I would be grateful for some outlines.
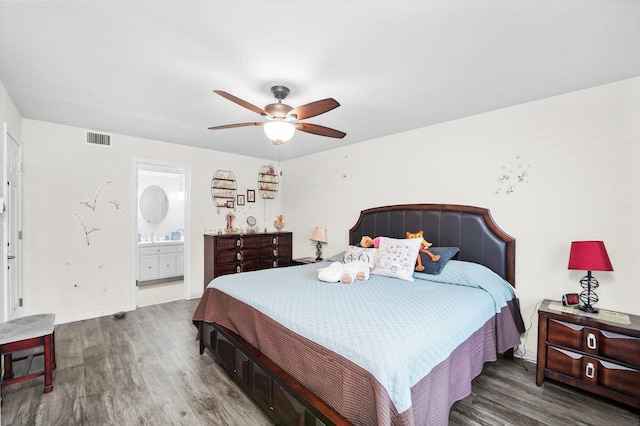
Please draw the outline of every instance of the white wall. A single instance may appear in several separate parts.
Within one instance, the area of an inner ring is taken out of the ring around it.
[[[39,121],[24,119],[22,123],[24,149],[24,315],[50,311],[56,314],[58,323],[102,315],[133,308],[131,285],[132,215],[138,215],[130,206],[131,195],[132,163],[134,158],[178,163],[191,166],[191,260],[190,267],[192,296],[200,296],[203,288],[203,231],[224,228],[226,209],[216,210],[211,199],[211,179],[217,169],[234,170],[240,193],[246,194],[247,189],[257,189],[257,175],[261,166],[269,162],[264,160],[121,135],[111,135],[112,147],[93,146],[84,144],[84,129]],[[256,216],[260,226],[269,226],[280,211],[280,198],[266,201],[259,199],[236,210],[237,221],[245,222],[248,215]],[[85,237],[83,223],[87,230],[100,229],[89,234],[89,246]],[[83,204],[93,205],[97,194],[98,198],[94,211]]]
[[[355,224],[361,209],[400,203],[446,203],[472,205],[489,208],[498,225],[517,240],[516,271],[517,288],[526,325],[533,322],[526,346],[528,358],[535,358],[537,337],[536,306],[544,298],[559,299],[562,293],[580,291],[578,281],[585,273],[567,270],[570,242],[574,240],[602,239],[605,243],[615,271],[593,273],[600,282],[598,307],[640,314],[640,286],[636,283],[640,272],[640,220],[640,78],[627,80],[386,137],[286,162],[283,167],[287,182],[283,189],[283,208],[288,224],[294,231],[294,257],[314,255],[313,243],[308,240],[315,225],[327,227],[329,244],[324,247],[324,255],[331,255],[344,250],[348,242],[347,231]],[[506,194],[497,179],[506,172],[514,182],[518,170],[528,171],[527,182],[515,183],[513,193]]]

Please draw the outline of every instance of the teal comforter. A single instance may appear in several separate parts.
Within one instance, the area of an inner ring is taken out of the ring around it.
[[[357,281],[351,284],[321,282],[317,278],[317,269],[328,265],[323,263],[229,275],[216,278],[210,285],[255,308],[296,333],[341,355],[368,371],[385,387],[398,412],[403,412],[411,406],[411,388],[449,355],[454,349],[488,321],[514,297],[513,290],[507,282],[485,267],[468,262],[450,261],[440,275],[415,274],[414,282],[373,275],[366,281]]]

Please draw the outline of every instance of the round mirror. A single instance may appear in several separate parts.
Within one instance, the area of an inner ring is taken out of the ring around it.
[[[142,193],[140,199],[140,212],[145,220],[150,223],[159,223],[166,217],[169,207],[169,201],[166,192],[160,187],[156,185],[150,185]]]
[[[255,217],[251,216],[250,215],[247,219],[247,223],[249,226],[253,226],[256,225],[257,222]]]

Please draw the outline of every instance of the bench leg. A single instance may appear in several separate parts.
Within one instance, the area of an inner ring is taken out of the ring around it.
[[[54,331],[51,336],[52,344],[52,368],[55,369],[56,367],[55,347],[55,331]]]
[[[8,354],[4,354],[4,370],[3,381],[5,381],[12,380],[14,376],[13,371],[12,358],[12,354],[10,353],[6,353]]]
[[[53,346],[52,344],[53,334],[44,336],[44,388],[43,393],[51,392],[53,388],[52,379]]]

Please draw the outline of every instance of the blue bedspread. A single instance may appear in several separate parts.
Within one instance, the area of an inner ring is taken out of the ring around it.
[[[328,265],[323,263],[221,276],[212,281],[209,286],[216,288],[253,307],[300,335],[338,353],[371,373],[386,389],[398,412],[402,413],[411,407],[411,388],[441,362],[459,345],[495,315],[513,296],[511,286],[491,271],[479,265],[464,262],[450,261],[439,276],[417,274],[414,282],[373,275],[366,281],[357,281],[351,284],[321,282],[317,278],[317,269]]]

